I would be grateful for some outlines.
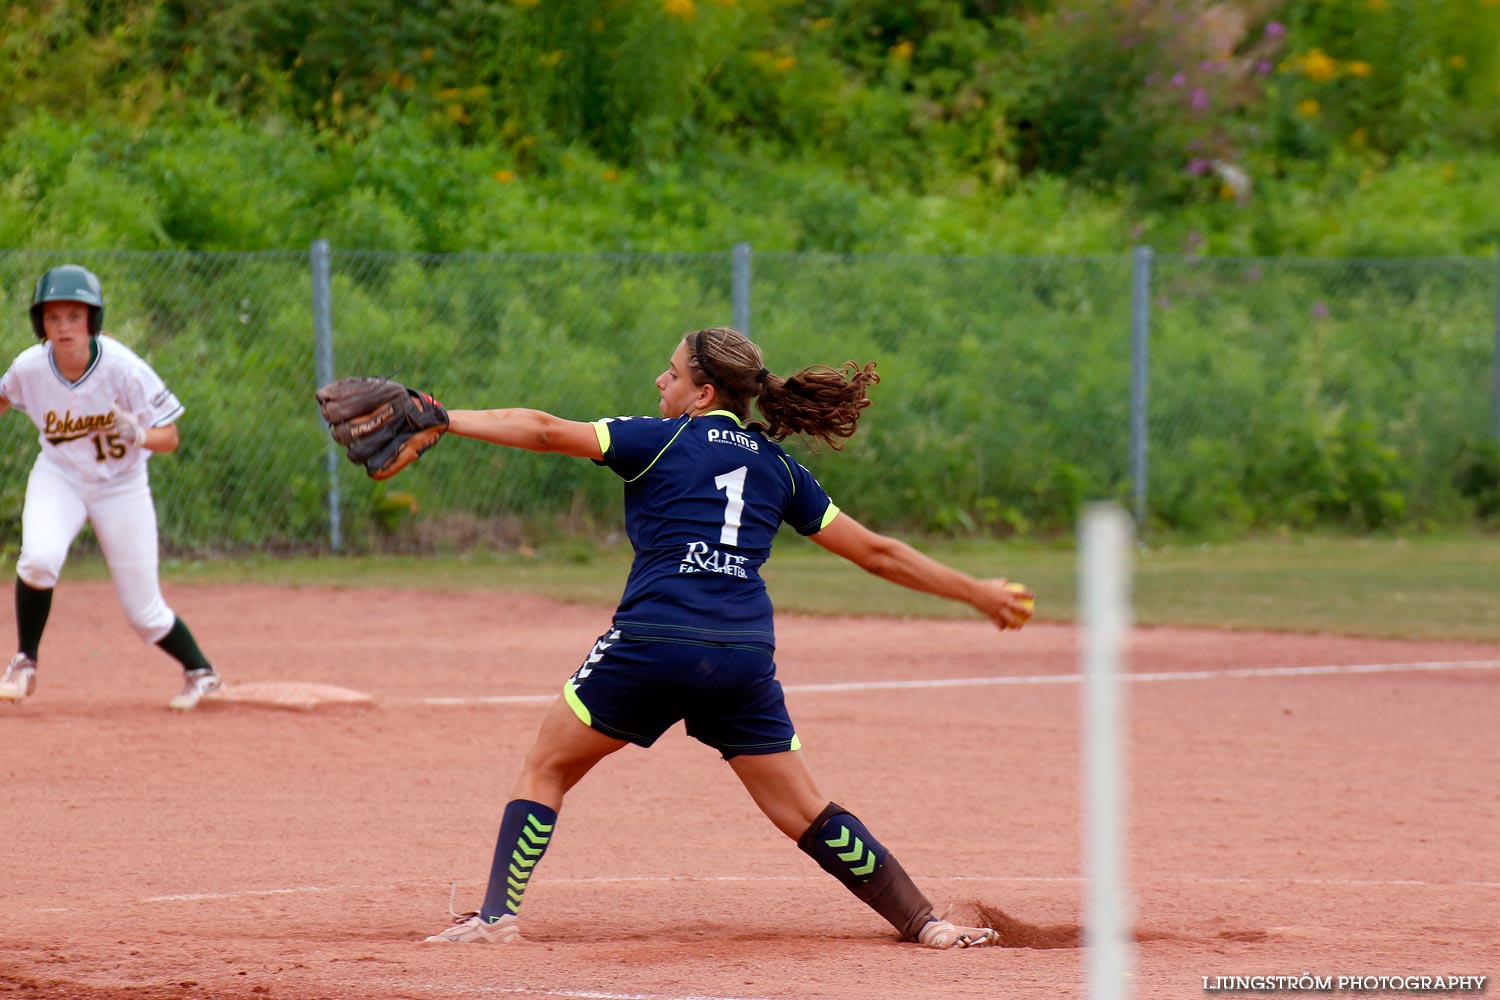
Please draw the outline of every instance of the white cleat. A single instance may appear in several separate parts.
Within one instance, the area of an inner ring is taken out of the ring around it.
[[[194,709],[204,697],[218,691],[223,684],[220,677],[212,668],[184,671],[184,686],[181,692],[169,702],[169,707],[174,710],[185,711]]]
[[[462,915],[454,926],[423,940],[429,942],[511,944],[521,940],[518,918],[511,914],[505,914],[492,922],[486,921],[477,913]]]
[[[19,702],[34,692],[36,684],[36,662],[23,653],[17,653],[7,666],[3,675],[0,679],[0,701]]]
[[[957,948],[982,947],[999,943],[999,932],[989,928],[956,925],[948,921],[935,919],[928,922],[918,933],[917,942],[926,947],[942,950]]]

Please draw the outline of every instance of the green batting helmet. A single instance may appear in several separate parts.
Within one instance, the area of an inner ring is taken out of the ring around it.
[[[37,282],[30,311],[32,325],[38,339],[45,339],[42,312],[44,303],[52,301],[76,301],[89,306],[89,333],[97,336],[103,328],[104,302],[100,282],[96,275],[82,266],[69,264],[52,268],[45,272]]]

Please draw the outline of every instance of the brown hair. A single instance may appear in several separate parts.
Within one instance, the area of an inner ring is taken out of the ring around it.
[[[741,333],[730,328],[718,327],[693,332],[685,336],[690,371],[696,385],[714,384],[720,407],[734,414],[752,428],[779,442],[792,433],[841,451],[844,440],[854,435],[861,411],[871,403],[867,389],[880,381],[872,361],[860,366],[851,360],[837,367],[809,366],[784,379],[764,367],[760,348]],[[749,405],[752,398],[763,420],[750,420]]]

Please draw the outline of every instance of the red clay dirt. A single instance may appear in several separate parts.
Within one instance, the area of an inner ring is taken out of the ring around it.
[[[261,587],[168,587],[168,597],[230,681],[306,681],[368,691],[374,704],[298,712],[219,702],[182,716],[164,708],[179,683],[174,663],[129,632],[108,584],[66,583],[58,590],[35,697],[1,711],[0,997],[270,1000],[527,997],[602,1000],[888,1000],[1084,996],[1077,633],[1045,622],[1002,635],[983,622],[782,617],[779,663],[791,710],[823,793],[859,814],[940,907],[1002,921],[1010,947],[938,954],[895,942],[889,930],[764,821],[717,756],[674,729],[651,752],[630,748],[606,760],[570,797],[522,914],[527,942],[509,947],[420,944],[446,924],[451,883],[461,910],[479,904],[502,805],[545,705],[608,622],[609,611],[507,593],[432,593]],[[1129,891],[1135,919],[1134,996],[1205,997],[1217,976],[1439,976],[1500,974],[1500,840],[1497,835],[1499,647],[1152,628],[1131,635]]]

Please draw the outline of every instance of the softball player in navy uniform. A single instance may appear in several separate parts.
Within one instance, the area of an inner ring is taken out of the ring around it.
[[[494,943],[519,940],[518,913],[532,873],[547,848],[565,795],[598,761],[631,743],[647,748],[676,722],[724,757],[768,819],[837,880],[894,926],[902,939],[937,949],[994,944],[998,935],[989,928],[959,926],[940,918],[897,861],[854,814],[821,796],[807,768],[775,674],[773,609],[759,572],[781,522],[876,575],[913,589],[969,603],[1004,629],[1021,627],[1030,616],[1031,591],[1003,580],[977,580],[868,529],[837,508],[812,475],[776,443],[794,432],[836,448],[854,432],[875,376],[874,366],[812,367],[784,379],[763,368],[760,349],[737,331],[717,327],[687,335],[656,382],[662,417],[573,422],[537,410],[448,411],[451,433],[512,447],[590,458],[624,479],[626,528],[636,554],[624,594],[611,624],[549,710],[503,814],[484,905],[429,941]],[[749,417],[753,399],[762,419]]]
[[[39,343],[22,352],[0,379],[0,413],[13,408],[25,414],[39,430],[41,450],[29,476],[25,499],[15,598],[19,650],[0,679],[0,700],[17,702],[32,694],[37,683],[39,645],[50,613],[52,594],[71,544],[87,519],[92,524],[129,625],[146,641],[158,645],[183,665],[184,687],[169,705],[186,711],[220,687],[220,677],[200,651],[190,631],[165,603],[159,586],[157,522],[146,469],[149,454],[175,451],[180,441],[175,423],[185,409],[153,369],[126,346],[103,333],[104,301],[97,276],[80,266],[66,265],[47,270],[36,285],[29,316]]]

